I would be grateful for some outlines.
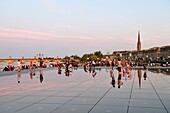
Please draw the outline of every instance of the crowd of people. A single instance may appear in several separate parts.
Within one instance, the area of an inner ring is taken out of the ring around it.
[[[116,81],[114,73],[114,68],[115,66],[118,73],[117,76],[118,74],[117,80],[117,84],[119,89],[121,86],[122,84],[123,86],[122,77],[126,78],[125,79],[125,81],[127,81],[129,77],[130,81],[132,79],[132,75],[131,70],[132,72],[132,67],[128,61],[123,59],[122,60],[120,59],[116,60],[118,61],[114,61],[114,60],[110,62],[110,77],[112,78],[111,83],[114,88],[116,85]],[[144,72],[143,77],[145,81],[147,77],[147,69],[146,65],[143,65]]]
[[[132,75],[131,74],[131,67],[128,61],[127,61],[123,59],[122,60],[120,59],[116,60],[118,61],[114,61],[114,60],[110,62],[110,76],[112,79],[111,83],[113,86],[114,88],[116,84],[116,80],[114,74],[114,66],[118,67],[116,68],[118,72],[118,76],[117,83],[119,89],[121,86],[122,84],[123,86],[122,77],[126,77],[125,78],[126,81],[129,77],[131,80]]]
[[[116,59],[118,60],[113,60],[109,62],[110,68],[109,67],[110,71],[111,82],[110,82],[113,87],[117,86],[119,88],[123,85],[122,78],[123,76],[125,79],[126,80],[130,80],[132,79],[132,75],[131,72],[132,68],[130,64],[127,60],[121,59]],[[34,64],[31,62],[30,61],[30,65],[21,65],[20,61],[17,62],[17,67],[12,66],[8,66],[3,69],[3,71],[12,71],[16,69],[18,71],[18,75],[17,80],[18,78],[18,83],[20,83],[21,75],[20,71],[23,69],[33,69],[38,68],[40,69],[40,73],[38,78],[40,78],[40,80],[41,84],[43,80],[43,73],[42,68],[46,68],[47,66],[42,59],[39,62],[39,64]],[[51,66],[53,67],[57,67],[58,69],[58,74],[62,75],[62,70],[65,69],[65,76],[69,76],[72,75],[73,71],[73,69],[76,70],[78,69],[78,64],[76,63],[70,63],[67,59],[65,63],[55,64]],[[84,70],[87,73],[91,73],[94,78],[97,74],[95,67],[97,66],[96,62],[94,61],[90,61],[83,64]],[[144,76],[143,74],[144,80],[146,80],[147,76],[146,71],[147,73],[147,68],[145,64],[143,68],[144,70]],[[35,72],[31,71],[30,72],[30,77],[31,79],[36,75]],[[117,71],[117,79],[116,81],[115,70]]]
[[[92,73],[92,75],[94,78],[97,73],[95,70],[96,62],[94,61],[92,61],[90,62],[85,63],[83,67],[84,67],[84,71],[87,72]]]
[[[4,67],[3,71],[14,71],[15,67],[10,65]]]

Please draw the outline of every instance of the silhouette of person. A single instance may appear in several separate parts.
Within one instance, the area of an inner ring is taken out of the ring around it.
[[[33,64],[31,60],[30,63],[30,69],[32,69]]]
[[[43,61],[44,60],[40,59],[40,67],[43,67]]]
[[[21,65],[20,60],[18,60],[17,65],[18,65],[17,68],[18,68],[18,72],[20,72],[21,68]]]

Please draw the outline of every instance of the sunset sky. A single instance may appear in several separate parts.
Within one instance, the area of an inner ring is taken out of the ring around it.
[[[41,53],[45,56],[55,56],[63,57],[66,55],[77,55],[81,56],[86,53],[92,53],[98,50],[105,54],[109,51],[111,53],[116,50],[136,50],[137,35],[139,29],[141,34],[142,49],[150,48],[151,47],[169,45],[170,43],[170,0],[0,0],[0,58],[9,58],[10,55],[14,58],[29,57],[34,57],[36,54]]]

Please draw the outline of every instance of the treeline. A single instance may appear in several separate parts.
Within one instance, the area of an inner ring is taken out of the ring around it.
[[[72,59],[77,59],[81,61],[97,61],[98,59],[98,61],[102,59],[103,57],[103,55],[101,51],[96,51],[96,52],[88,54],[85,54],[81,57],[80,57],[76,55],[71,55],[70,57],[66,56],[65,55],[64,59],[69,59],[67,58]]]

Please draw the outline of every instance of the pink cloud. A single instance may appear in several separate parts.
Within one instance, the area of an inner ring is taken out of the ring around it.
[[[80,40],[95,40],[95,38],[94,37],[80,36],[63,35],[59,35],[50,33],[43,32],[39,32],[28,30],[17,29],[7,28],[0,28],[0,39],[12,38],[16,39],[14,38],[23,39],[31,39],[38,40],[36,39],[40,40],[38,39],[45,40],[50,40],[65,39]]]

